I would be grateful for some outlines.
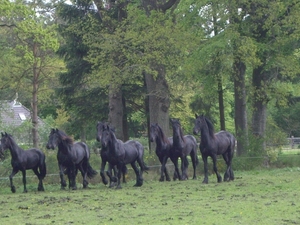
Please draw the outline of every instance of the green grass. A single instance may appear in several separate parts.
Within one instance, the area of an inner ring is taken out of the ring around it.
[[[299,190],[300,180],[300,168],[286,168],[284,169],[259,170],[244,172],[235,171],[236,180],[228,183],[216,183],[215,175],[209,176],[209,184],[205,185],[201,183],[203,176],[198,177],[198,180],[174,181],[161,183],[156,180],[150,180],[150,174],[144,174],[145,181],[143,186],[139,188],[133,187],[133,180],[123,185],[123,189],[119,190],[110,189],[99,183],[92,185],[86,190],[80,188],[76,191],[60,190],[60,185],[45,185],[46,191],[42,193],[36,192],[37,180],[28,181],[28,193],[23,194],[21,185],[17,185],[17,193],[11,194],[8,186],[2,186],[0,191],[1,201],[0,220],[2,224],[112,224],[181,224],[248,224],[271,224],[300,224],[300,194]]]

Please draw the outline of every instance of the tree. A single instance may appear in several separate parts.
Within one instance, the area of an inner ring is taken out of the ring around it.
[[[28,83],[32,88],[31,95],[32,97],[31,102],[32,114],[31,118],[33,127],[32,128],[33,144],[36,148],[39,142],[38,137],[38,94],[41,86],[49,76],[53,75],[53,71],[50,70],[54,62],[53,54],[58,47],[58,42],[55,30],[55,25],[47,24],[48,20],[42,14],[38,14],[38,10],[41,5],[38,5],[34,2],[29,2],[27,5],[20,1],[14,2],[5,1],[5,6],[3,9],[7,16],[13,22],[11,26],[13,27],[13,34],[16,39],[15,44],[11,50],[18,60],[18,67],[23,68],[14,78],[16,82],[22,81],[23,85]]]
[[[295,49],[299,48],[299,42],[298,38],[300,21],[298,15],[299,8],[300,6],[297,1],[282,1],[278,0],[270,1],[258,1],[252,0],[245,7],[250,16],[248,21],[251,37],[255,42],[258,49],[257,56],[261,63],[253,69],[252,80],[252,105],[253,109],[252,124],[252,133],[264,141],[265,135],[267,116],[267,106],[269,101],[276,96],[278,82],[284,82],[297,74],[299,67],[299,62],[294,53]],[[263,141],[262,149],[265,149],[265,142]]]

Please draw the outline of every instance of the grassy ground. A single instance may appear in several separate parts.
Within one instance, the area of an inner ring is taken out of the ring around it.
[[[17,186],[17,193],[11,194],[8,186],[0,188],[0,203],[1,207],[0,216],[1,224],[121,224],[181,224],[256,224],[273,224],[300,224],[300,194],[299,190],[300,182],[300,168],[287,168],[283,169],[259,170],[244,172],[235,171],[236,180],[228,183],[216,183],[216,178],[213,174],[209,178],[209,184],[205,185],[201,183],[203,176],[199,177],[198,180],[174,181],[161,183],[156,180],[150,180],[145,173],[145,184],[139,188],[133,187],[133,180],[123,185],[123,189],[119,190],[110,189],[102,184],[90,185],[90,189],[84,190],[80,188],[76,191],[60,190],[59,184],[55,185],[45,185],[46,192],[41,193],[35,192],[37,184],[36,180],[28,182],[28,193],[22,194],[22,186]]]

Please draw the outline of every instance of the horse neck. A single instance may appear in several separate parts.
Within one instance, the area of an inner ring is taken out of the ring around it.
[[[117,154],[117,150],[119,143],[119,142],[114,133],[112,132],[110,132],[110,137],[111,137],[109,142],[108,145],[109,150],[113,152],[115,154]]]
[[[20,153],[22,153],[23,149],[22,149],[12,140],[11,139],[11,143],[9,147],[8,148],[10,151],[12,159],[13,158],[17,158]]]
[[[200,130],[201,134],[201,143],[210,143],[214,138],[213,136],[212,138],[207,124],[206,124],[200,127],[202,128]]]
[[[58,150],[61,152],[65,154],[71,154],[72,152],[72,145],[68,143],[67,143],[64,141],[60,141],[58,145]]]
[[[166,148],[169,143],[168,144],[168,140],[167,138],[161,130],[160,134],[157,135],[155,139],[156,141],[156,145],[157,147],[155,148],[159,149],[163,149]]]
[[[176,146],[174,145],[179,146],[183,146],[185,144],[184,137],[182,133],[181,127],[180,129],[179,127],[178,132],[175,130],[173,130],[173,145]]]

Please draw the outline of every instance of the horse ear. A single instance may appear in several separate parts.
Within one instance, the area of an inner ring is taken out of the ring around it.
[[[8,135],[6,131],[5,134],[6,137]]]
[[[195,117],[197,120],[198,116],[195,112]]]
[[[1,132],[2,137],[5,135],[3,134],[5,133]]]

